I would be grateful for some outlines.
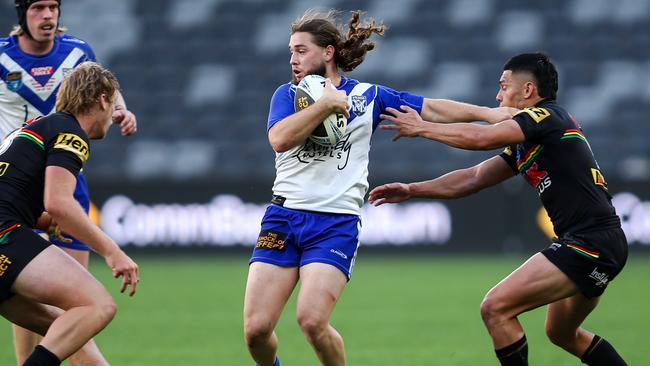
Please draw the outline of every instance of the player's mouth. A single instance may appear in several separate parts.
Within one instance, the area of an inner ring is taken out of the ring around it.
[[[294,69],[292,69],[292,71],[295,79],[296,77],[297,81],[298,79],[299,81],[302,76],[302,75],[301,71]]]
[[[53,33],[55,30],[55,25],[51,23],[46,23],[40,26],[39,25],[39,30],[45,35],[49,35]]]

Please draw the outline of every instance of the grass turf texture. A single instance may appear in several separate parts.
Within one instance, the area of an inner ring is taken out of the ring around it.
[[[352,279],[334,313],[333,324],[344,335],[349,365],[498,365],[489,339],[480,319],[479,305],[485,292],[522,262],[523,258],[445,256],[441,257],[388,257],[366,256],[362,250]],[[91,264],[93,273],[114,293],[119,309],[116,318],[96,339],[111,364],[133,366],[195,365],[253,365],[243,344],[242,307],[248,257],[235,256],[215,257],[138,257],[143,277],[138,293],[133,299],[117,293],[118,281],[112,279],[103,262],[95,261]],[[585,324],[587,328],[605,336],[632,365],[645,364],[650,320],[646,311],[649,301],[650,256],[631,257],[625,270],[608,289],[599,306]],[[545,309],[537,309],[520,317],[527,331],[531,365],[579,365],[578,360],[550,344],[544,333]],[[276,330],[281,340],[279,353],[284,365],[317,365],[318,362],[295,322],[295,295],[289,303]],[[0,365],[15,365],[9,323],[3,320],[0,330]]]

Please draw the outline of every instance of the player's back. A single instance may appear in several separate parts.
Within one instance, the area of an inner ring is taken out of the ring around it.
[[[0,222],[14,221],[32,226],[43,211],[43,196],[45,180],[45,170],[47,166],[52,165],[62,166],[76,175],[89,156],[88,138],[74,117],[66,113],[57,113],[41,118],[26,126],[11,133],[0,146]]]

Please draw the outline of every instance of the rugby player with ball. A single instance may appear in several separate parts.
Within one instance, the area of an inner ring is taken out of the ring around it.
[[[411,107],[429,121],[468,122],[478,120],[497,122],[512,117],[509,109],[493,109],[444,100],[425,99],[421,96],[351,79],[341,74],[355,69],[376,45],[368,40],[373,34],[382,35],[386,27],[373,21],[361,22],[361,11],[354,11],[345,29],[337,23],[338,11],[321,12],[309,10],[291,25],[289,46],[292,81],[278,87],[271,100],[267,128],[269,141],[276,154],[276,177],[273,187],[273,197],[261,223],[261,230],[251,258],[244,303],[244,333],[249,352],[259,366],[280,365],[277,355],[278,341],[274,329],[285,305],[300,279],[301,284],[297,300],[297,320],[302,331],[323,365],[346,365],[343,338],[329,323],[330,316],[351,275],[359,244],[360,212],[368,186],[368,160],[371,136],[380,121],[379,115],[389,108]]]

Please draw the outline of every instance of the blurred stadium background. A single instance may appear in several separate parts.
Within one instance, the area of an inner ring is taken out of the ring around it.
[[[649,320],[632,316],[648,299],[648,261],[645,256],[650,244],[650,0],[401,0],[63,0],[61,22],[71,33],[90,42],[100,60],[118,75],[129,107],[139,118],[138,136],[123,139],[115,129],[105,141],[94,143],[92,158],[86,172],[103,228],[144,262],[141,295],[123,302],[121,315],[99,339],[107,344],[107,354],[122,365],[212,364],[249,365],[241,339],[240,318],[247,254],[254,241],[274,177],[274,155],[265,137],[269,99],[276,87],[289,79],[288,29],[291,21],[309,7],[360,9],[391,26],[385,37],[376,39],[378,45],[351,77],[437,98],[451,98],[494,107],[501,66],[514,53],[542,50],[550,54],[560,70],[559,100],[580,121],[608,181],[631,245],[631,261],[593,321],[639,364],[646,362],[641,353]],[[435,364],[436,355],[449,355],[449,364],[495,364],[478,315],[478,305],[484,292],[528,255],[545,246],[548,228],[536,194],[519,178],[462,201],[418,203],[364,210],[364,234],[356,276],[336,313],[350,348],[350,364]],[[369,175],[371,186],[394,180],[409,181],[431,178],[453,169],[472,165],[495,153],[464,152],[423,140],[402,140],[392,144],[390,134],[378,130],[374,138]],[[543,314],[538,311],[528,319],[536,330],[530,358],[538,364],[574,365],[574,361],[543,341]],[[281,325],[289,365],[316,364],[288,312]],[[0,31],[7,33],[16,22],[12,0],[0,1]],[[11,364],[8,330],[0,333],[0,364]],[[111,286],[100,263],[94,263],[95,272]],[[210,259],[194,260],[196,254],[210,253]],[[441,255],[415,260],[424,253]],[[615,310],[629,307],[628,316]],[[396,280],[409,279],[411,288]],[[367,306],[375,309],[362,317]]]

